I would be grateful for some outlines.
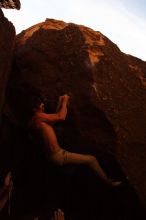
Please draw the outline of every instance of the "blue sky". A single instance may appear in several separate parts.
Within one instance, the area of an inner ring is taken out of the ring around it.
[[[47,18],[52,18],[84,25],[90,27],[95,30],[99,31],[105,35],[111,40],[118,45],[119,48],[125,53],[133,55],[142,59],[146,61],[146,1],[144,0],[21,0],[21,7],[20,11],[14,10],[3,9],[5,16],[15,25],[17,33],[18,33],[37,23],[44,21]]]

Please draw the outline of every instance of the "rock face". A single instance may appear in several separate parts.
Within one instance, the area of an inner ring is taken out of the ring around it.
[[[4,16],[0,8],[0,112],[1,114],[2,103],[3,105],[5,91],[6,85],[8,78],[10,67],[10,63],[11,65],[13,51],[14,47],[15,37],[15,29],[11,22],[8,21]]]
[[[60,142],[66,149],[78,152],[86,152],[101,155],[111,154],[115,156],[129,180],[131,184],[135,187],[140,197],[146,205],[146,139],[146,62],[121,52],[117,46],[99,32],[83,26],[50,19],[46,19],[46,21],[31,27],[17,36],[13,68],[9,82],[7,92],[7,100],[10,106],[10,110],[18,123],[22,122],[25,118],[27,101],[31,93],[31,87],[39,88],[47,98],[46,105],[48,111],[54,111],[58,96],[68,92],[71,96],[67,121],[57,127]]]
[[[21,5],[19,0],[0,0],[0,7],[8,9],[18,9],[19,10],[21,6]]]

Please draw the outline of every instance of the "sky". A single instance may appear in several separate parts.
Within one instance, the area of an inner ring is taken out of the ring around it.
[[[43,21],[47,18],[51,18],[84,25],[102,33],[118,46],[122,52],[135,56],[145,61],[146,61],[146,1],[144,0],[21,0],[21,8],[18,12],[18,10],[3,9],[5,16],[11,21],[12,21],[16,29],[17,34],[33,25]]]

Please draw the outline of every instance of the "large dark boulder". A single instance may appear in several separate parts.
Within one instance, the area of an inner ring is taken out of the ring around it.
[[[33,26],[21,33],[17,36],[13,66],[7,89],[7,107],[5,111],[8,118],[19,126],[24,126],[27,119],[27,104],[32,91],[31,88],[34,87],[41,90],[46,97],[46,107],[47,111],[55,111],[58,96],[65,93],[69,93],[71,98],[67,120],[61,124],[57,124],[56,129],[60,142],[65,148],[76,152],[91,153],[100,158],[108,172],[112,174],[110,163],[107,159],[109,155],[117,160],[125,174],[129,178],[129,182],[133,185],[142,201],[146,204],[146,177],[145,173],[146,167],[146,87],[146,62],[121,52],[118,47],[102,34],[91,29],[83,26],[50,19],[46,19],[46,21]]]
[[[5,93],[7,82],[8,80],[11,67],[13,52],[15,40],[16,33],[15,35],[15,29],[12,23],[8,21],[8,19],[4,17],[4,15],[1,9],[0,10],[0,188],[3,182],[3,179],[7,173],[9,169],[8,168],[7,170],[10,157],[10,152],[6,146],[7,145],[3,145],[2,142],[3,136],[1,131],[4,130],[5,130],[1,123],[2,121],[2,111],[5,100]],[[6,135],[6,139],[8,139],[7,133],[8,135],[8,129],[5,133]],[[0,213],[1,219],[5,219],[2,216],[3,214]]]
[[[0,8],[0,113],[1,115],[1,111],[4,100],[5,90],[7,82],[9,76],[10,66],[12,59],[13,52],[15,39],[15,29],[12,23],[8,21],[8,19],[4,17],[2,10]]]

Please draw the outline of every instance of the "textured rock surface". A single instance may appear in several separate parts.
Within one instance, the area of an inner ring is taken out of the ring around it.
[[[94,31],[89,28],[69,23],[48,19],[44,22],[36,25],[28,29],[17,36],[13,70],[8,85],[7,95],[10,111],[7,115],[13,120],[14,116],[19,125],[25,119],[26,109],[26,104],[31,92],[28,88],[32,86],[40,89],[47,98],[46,104],[48,109],[55,110],[56,101],[59,95],[65,93],[70,93],[71,95],[68,118],[62,125],[58,125],[58,132],[60,143],[65,146],[69,150],[73,150],[77,152],[86,152],[104,156],[107,154],[112,154],[116,157],[125,173],[129,178],[130,183],[135,187],[141,199],[146,205],[146,177],[145,173],[146,167],[146,94],[146,62],[121,52],[117,46],[99,32]]]
[[[8,9],[18,9],[19,10],[21,6],[21,5],[19,0],[0,0],[0,7]]]
[[[4,100],[4,96],[6,85],[8,78],[9,71],[12,58],[13,51],[15,38],[15,29],[11,22],[8,21],[4,16],[0,8],[0,113],[1,111],[2,105]]]

